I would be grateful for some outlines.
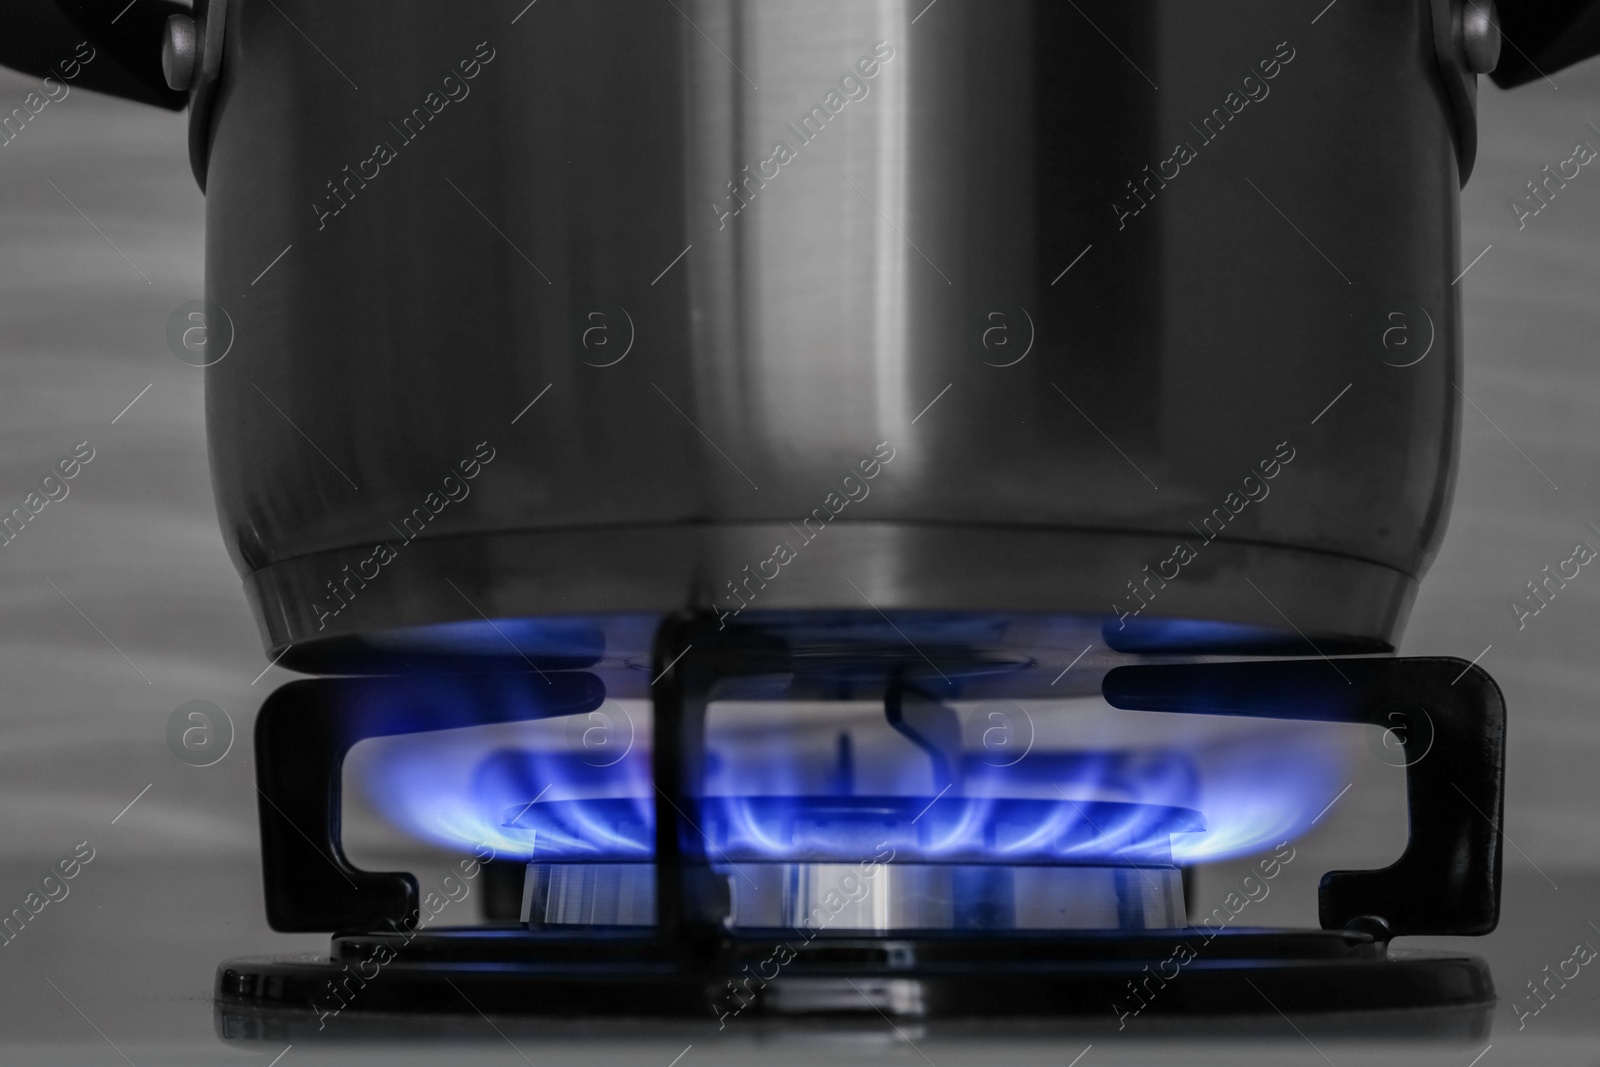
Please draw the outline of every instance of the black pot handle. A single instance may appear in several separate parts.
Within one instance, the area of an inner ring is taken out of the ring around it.
[[[419,902],[417,881],[409,872],[364,872],[347,861],[341,846],[341,771],[345,755],[360,739],[582,713],[601,707],[606,693],[601,680],[588,672],[552,671],[540,675],[508,674],[432,678],[322,679],[293,682],[277,690],[262,704],[255,726],[256,771],[266,910],[270,927],[279,932],[323,932],[378,929],[384,922],[415,922]]]
[[[168,88],[160,62],[168,17],[190,14],[190,7],[167,0],[43,0],[6,0],[0,19],[0,66],[74,87],[98,91],[174,111],[182,110],[189,102],[189,93]]]
[[[1540,79],[1549,74],[1600,54],[1600,0],[1497,0],[1499,23],[1504,44],[1492,78],[1501,88],[1510,88]],[[1478,4],[1489,10],[1488,0],[1466,0]]]
[[[1505,711],[1499,688],[1485,671],[1456,658],[1371,658],[1117,667],[1102,682],[1103,697],[1115,707],[1136,710],[1370,724],[1394,730],[1404,746],[1411,836],[1397,862],[1381,870],[1328,872],[1319,888],[1319,920],[1325,929],[1361,928],[1380,937],[1407,935],[1481,935],[1497,925],[1501,882]]]

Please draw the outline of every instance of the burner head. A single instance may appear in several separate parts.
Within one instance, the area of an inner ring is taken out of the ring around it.
[[[794,863],[750,862],[716,867],[727,877],[731,904],[727,926],[734,931],[800,931],[803,937],[823,932],[884,934],[914,931],[980,932],[1026,930],[1134,932],[1182,927],[1186,919],[1182,876],[1175,867],[978,865],[914,863]],[[521,919],[535,929],[572,931],[598,927],[651,927],[656,920],[654,864],[529,864],[526,873]]]
[[[1138,930],[1181,925],[1185,915],[1181,875],[1171,862],[1170,834],[1205,830],[1204,819],[1193,809],[1129,803],[941,796],[702,797],[704,839],[713,868],[726,879],[731,907],[727,925],[737,929],[784,928],[885,932],[909,930]],[[535,860],[527,865],[521,920],[535,927],[649,926],[655,923],[656,877],[653,856],[654,826],[648,797],[522,804],[506,812],[504,826],[526,837]]]
[[[707,796],[699,800],[706,819],[701,827],[712,863],[731,867],[742,862],[847,863],[867,858],[873,863],[1152,865],[1171,864],[1170,834],[1206,830],[1204,818],[1192,809],[1154,804],[945,795],[932,796]],[[527,803],[506,810],[503,826],[526,839],[529,855],[542,860],[574,863],[640,860],[653,854],[653,810],[648,796],[637,797]]]

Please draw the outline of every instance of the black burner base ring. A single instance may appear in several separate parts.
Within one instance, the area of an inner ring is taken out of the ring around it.
[[[1207,942],[1205,931],[1152,931],[1140,936],[818,938],[808,943],[788,930],[723,945],[715,961],[695,970],[650,954],[650,942],[636,936],[551,938],[505,928],[425,931],[406,944],[400,935],[348,935],[334,940],[337,957],[249,957],[222,963],[215,984],[218,1032],[226,1039],[308,1039],[377,1030],[391,1033],[395,1016],[480,1019],[479,1014],[534,1020],[615,1019],[700,1021],[711,1033],[746,1026],[851,1022],[881,1030],[885,1019],[910,1024],[1007,1019],[1070,1021],[1074,1028],[1161,1032],[1177,1021],[1295,1017],[1303,1027],[1309,1018],[1361,1029],[1468,1038],[1485,1033],[1495,994],[1486,961],[1467,954],[1388,952],[1365,935],[1324,931],[1224,931]],[[779,965],[773,947],[787,942],[796,953]],[[373,951],[385,944],[400,951],[386,964]]]

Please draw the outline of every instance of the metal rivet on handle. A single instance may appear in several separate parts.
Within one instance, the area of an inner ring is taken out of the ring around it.
[[[1502,45],[1502,38],[1492,0],[1469,0],[1462,9],[1461,22],[1461,44],[1465,67],[1472,73],[1485,74],[1494,70],[1497,65]]]
[[[195,19],[187,15],[175,14],[167,19],[162,45],[162,69],[167,85],[175,91],[187,91],[193,82],[198,63],[198,39]]]

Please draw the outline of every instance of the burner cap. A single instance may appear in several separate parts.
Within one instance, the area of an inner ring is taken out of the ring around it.
[[[1170,863],[1170,834],[1205,830],[1200,812],[1182,807],[1105,801],[941,796],[707,796],[701,802],[708,855],[713,862],[850,862],[1128,866]],[[501,822],[505,829],[527,832],[529,858],[544,862],[649,862],[653,855],[653,801],[644,796],[531,803],[507,809]]]

